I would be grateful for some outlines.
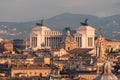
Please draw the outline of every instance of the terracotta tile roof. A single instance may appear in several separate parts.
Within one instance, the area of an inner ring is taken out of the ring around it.
[[[56,51],[60,51],[60,49],[51,49],[51,51],[55,52]]]
[[[50,69],[50,66],[46,65],[42,66],[43,65],[37,65],[33,64],[35,65],[25,64],[21,64],[17,65],[12,65],[11,69]]]
[[[50,50],[48,49],[39,49],[35,52],[50,52]]]
[[[68,52],[73,53],[86,53],[94,49],[91,48],[76,48]]]
[[[67,54],[60,57],[64,58],[69,58],[70,56],[70,54]]]

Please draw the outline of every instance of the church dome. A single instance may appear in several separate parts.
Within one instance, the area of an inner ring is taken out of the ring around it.
[[[112,73],[111,68],[112,70],[111,63],[107,61],[103,64],[103,69],[101,70],[103,70],[101,75],[97,76],[94,80],[118,80],[118,78]]]

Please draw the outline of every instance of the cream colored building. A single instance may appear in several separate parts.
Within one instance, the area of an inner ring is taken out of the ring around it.
[[[59,43],[61,42],[62,36],[62,32],[60,31],[54,31],[49,28],[45,26],[38,26],[37,24],[37,26],[33,28],[31,33],[30,34],[30,47],[34,49],[51,48],[49,47],[59,47]]]
[[[55,56],[59,56],[59,57],[64,55],[69,54],[65,49],[62,48],[58,50],[52,50],[52,54],[55,58]]]
[[[95,33],[95,29],[93,27],[89,26],[81,26],[76,29],[76,34],[75,32],[74,36],[78,44],[78,48],[93,48],[94,46],[94,41]]]
[[[42,67],[38,65],[25,65],[27,66],[23,65],[19,65],[17,66],[12,66],[11,71],[11,77],[19,77],[26,76],[24,77],[38,76],[43,75],[41,76],[46,77],[50,75],[51,69],[50,67],[46,67],[42,66]]]
[[[109,50],[109,52],[112,48],[112,51],[116,51],[120,50],[120,41],[118,40],[110,40],[104,39],[106,38],[100,35],[95,41],[95,45],[97,48],[98,45],[96,44],[100,41],[102,44],[104,50],[102,51],[106,52],[104,51]]]
[[[34,50],[38,49],[47,48],[60,48],[60,44],[64,35],[63,31],[56,30],[52,30],[49,28],[43,25],[36,25],[32,30],[30,34],[30,47],[34,49]],[[95,29],[93,27],[89,26],[81,26],[77,28],[75,32],[76,33],[71,34],[74,38],[77,43],[78,48],[94,48],[94,43]]]

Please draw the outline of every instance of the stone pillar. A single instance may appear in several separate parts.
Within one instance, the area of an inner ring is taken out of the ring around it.
[[[101,73],[99,72],[100,70],[98,64],[97,66],[97,73]]]
[[[111,74],[112,73],[111,69],[111,65],[108,65],[108,74]]]
[[[44,37],[45,42],[44,43],[45,47],[46,45],[46,37]]]
[[[78,45],[80,49],[80,40],[78,36],[78,42],[79,44]]]
[[[48,46],[48,36],[47,38],[47,48]]]
[[[50,37],[48,37],[48,45],[50,48],[50,43],[49,40],[50,42]]]

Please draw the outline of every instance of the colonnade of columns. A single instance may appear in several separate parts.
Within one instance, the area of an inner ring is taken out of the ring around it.
[[[60,47],[60,43],[62,39],[62,37],[60,36],[56,36],[54,37],[45,37],[45,46],[48,47],[54,47],[59,48]]]

